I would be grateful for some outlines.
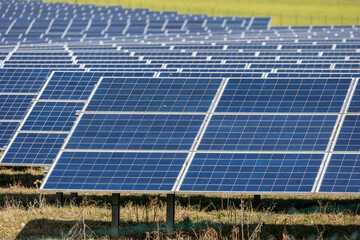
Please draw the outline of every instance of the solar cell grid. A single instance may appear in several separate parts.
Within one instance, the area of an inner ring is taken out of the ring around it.
[[[195,115],[141,114],[83,114],[75,130],[72,134],[69,141],[66,146],[66,149],[87,149],[98,150],[102,149],[107,150],[111,149],[115,150],[190,150],[194,140],[204,119],[204,115]]]
[[[189,192],[311,192],[318,170],[323,158],[323,154],[270,154],[260,153],[256,154],[250,153],[197,153],[192,161],[180,188],[180,191]]]
[[[335,146],[334,151],[360,151],[360,116],[358,115],[347,115],[340,130],[340,132]]]
[[[87,111],[142,111],[165,112],[207,112],[220,85],[222,79],[194,78],[103,78],[96,92],[92,98],[87,108]]]
[[[186,153],[149,153],[101,152],[63,152],[51,175],[42,189],[53,189],[74,190],[111,191],[109,192],[120,191],[171,191],[187,155]]]
[[[70,131],[76,118],[75,113],[80,110],[84,107],[84,103],[80,102],[37,102],[21,128],[21,131]]]
[[[18,133],[15,137],[14,141],[11,146],[8,150],[6,154],[6,158],[3,158],[1,163],[4,165],[10,164],[11,165],[15,164],[20,165],[32,164],[33,166],[40,165],[51,165],[53,162],[67,135],[68,134],[46,133]]]
[[[35,95],[10,95],[0,94],[0,120],[22,120],[25,115],[31,104],[31,100],[37,96]]]
[[[199,146],[199,150],[230,151],[325,151],[327,146],[337,118],[337,115],[327,115],[325,116],[319,115],[230,115],[213,115]]]
[[[216,109],[216,112],[280,112],[284,113],[293,112],[324,112],[339,113],[341,108],[351,81],[351,79],[327,79],[311,78],[305,79],[295,78],[251,79],[241,78],[243,79],[230,79]]]
[[[11,138],[14,134],[19,125],[19,122],[14,122],[0,121],[0,147],[7,145]]]
[[[319,191],[329,193],[360,193],[360,154],[332,154],[331,159],[327,168]]]

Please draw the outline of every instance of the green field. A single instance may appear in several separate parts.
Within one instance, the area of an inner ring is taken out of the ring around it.
[[[150,8],[159,11],[178,11],[182,13],[207,14],[214,16],[273,16],[272,26],[303,25],[359,25],[360,11],[360,0],[194,0],[116,0],[45,0],[47,1],[68,2],[86,4],[113,5],[122,5],[126,7],[145,8]]]

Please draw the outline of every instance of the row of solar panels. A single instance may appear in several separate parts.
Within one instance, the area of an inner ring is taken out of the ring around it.
[[[43,190],[65,191],[152,192],[239,192],[255,193],[264,192],[309,193],[322,192],[355,193],[360,191],[360,179],[357,159],[360,153],[359,124],[360,103],[358,26],[279,28],[268,29],[268,18],[216,18],[205,16],[179,15],[175,13],[153,13],[146,10],[126,10],[122,8],[111,8],[108,12],[121,12],[131,17],[131,23],[117,25],[107,19],[99,20],[96,14],[83,16],[94,20],[67,19],[66,12],[78,15],[93,8],[100,12],[108,8],[86,7],[55,4],[56,11],[66,13],[57,19],[44,21],[48,31],[51,22],[55,38],[45,37],[46,44],[26,44],[27,41],[39,41],[39,36],[29,40],[25,36],[30,24],[38,21],[33,13],[39,10],[53,12],[50,4],[35,3],[29,11],[29,5],[14,1],[6,7],[0,0],[0,10],[4,24],[1,42],[18,44],[0,46],[0,84],[3,90],[0,94],[1,141],[7,145],[0,161],[4,165],[39,166],[53,166],[42,187]],[[95,21],[101,25],[90,38],[83,31],[71,42],[65,37],[71,28],[76,32],[91,26]],[[166,30],[152,34],[144,28],[170,26],[172,30],[185,23],[196,31],[181,31],[174,34]],[[217,26],[221,23],[221,31],[209,32],[206,24]],[[104,33],[104,27],[114,27],[114,36]],[[123,26],[128,26],[128,31],[139,35],[123,36]],[[9,9],[17,16],[10,18]],[[249,29],[255,26],[264,30]]]
[[[136,76],[143,75],[149,76],[145,78],[110,78],[104,81],[105,89],[113,91],[121,91],[130,87],[133,91],[125,91],[123,95],[114,93],[120,99],[125,96],[136,101],[131,101],[124,99],[117,102],[108,94],[104,94],[104,90],[99,86],[99,95],[94,94],[93,99],[94,103],[89,103],[89,111],[101,111],[93,118],[94,127],[85,120],[85,127],[79,129],[83,131],[90,129],[88,132],[76,136],[85,139],[81,140],[74,138],[75,145],[70,141],[70,149],[83,149],[88,150],[93,148],[108,151],[113,148],[115,150],[155,150],[160,151],[169,150],[188,150],[203,119],[212,98],[209,98],[200,105],[200,101],[207,98],[203,96],[194,94],[192,102],[185,93],[169,94],[172,85],[179,89],[185,86],[190,89],[194,86],[209,90],[201,93],[212,96],[217,90],[219,86],[211,87],[211,84],[218,84],[223,80],[218,78],[213,80],[198,78],[192,79],[191,75],[184,78],[180,76],[165,79],[160,77],[153,84],[149,84],[153,73],[132,73]],[[208,130],[203,137],[204,144],[199,144],[199,150],[206,151],[251,151],[317,151],[325,153],[326,148],[337,118],[337,114],[310,116],[312,115],[287,115],[283,113],[276,115],[262,115],[261,111],[254,115],[252,114],[230,115],[214,114],[213,120],[208,126]],[[75,111],[83,108],[84,102],[79,100],[85,100],[90,94],[90,90],[95,82],[101,77],[98,73],[94,80],[89,77],[95,73],[57,73],[73,77],[56,78],[57,72],[49,82],[42,94],[44,94],[44,99],[49,99],[49,102],[43,101],[41,96],[33,110],[33,116],[29,115],[29,124],[25,122],[24,126],[24,132],[20,131],[16,138],[19,142],[15,142],[12,150],[6,155],[30,160],[32,156],[36,161],[44,157],[53,158],[57,153],[72,126]],[[318,89],[312,92],[303,91],[304,96],[300,95],[298,100],[293,99],[295,103],[290,103],[296,110],[296,105],[301,108],[302,103],[305,99],[309,99],[308,104],[315,106],[319,106],[319,102],[323,101],[321,105],[327,105],[329,102],[329,98],[336,98],[340,97],[331,92],[322,96],[322,101],[320,96],[322,91]],[[251,81],[261,85],[257,78],[240,81],[234,78],[231,84],[231,77],[228,84],[229,89],[224,91],[225,102],[221,104],[221,98],[218,107],[222,106],[232,110],[234,106],[229,105],[228,100],[227,92],[231,92],[236,91],[236,87],[242,89],[247,85],[243,82],[251,83]],[[347,83],[343,82],[343,86],[340,86],[336,77],[333,79],[333,83],[338,93],[344,97],[336,104],[331,103],[327,106],[335,107],[329,112],[339,112],[344,100],[352,75],[350,75]],[[185,101],[173,101],[165,99],[157,101],[144,101],[150,97],[144,93],[135,94],[135,96],[129,95],[129,92],[135,93],[135,88],[142,92],[146,91],[143,84],[150,89],[165,89],[163,93],[151,91],[156,97],[171,98],[175,99],[180,96],[184,97]],[[340,134],[339,146],[341,150],[346,150],[357,151],[360,149],[346,149],[351,147],[351,141],[355,141],[352,147],[359,148],[356,144],[356,139],[348,139],[348,130],[355,130],[354,126],[347,126],[349,127],[344,134]],[[318,88],[321,84],[314,84],[315,80],[311,76],[308,78],[295,80],[291,83],[286,78],[282,79],[284,85],[294,86],[297,81],[298,88],[311,86]],[[260,94],[264,97],[265,105],[273,105],[274,110],[282,103],[286,105],[285,108],[289,108],[289,101],[291,97],[283,101],[276,101],[277,94],[273,94],[275,99],[266,99],[266,94]],[[188,112],[195,113],[194,108],[198,107],[204,115],[178,114],[188,107]],[[329,77],[322,79],[317,79],[318,83],[322,83],[323,88],[327,88],[331,86]],[[165,105],[165,112],[172,112],[171,109],[175,109],[175,118],[165,114],[153,113],[159,111]],[[149,114],[149,119],[144,122],[134,120],[138,125],[131,125],[131,120],[126,120],[126,117],[133,117],[137,120],[140,114],[140,119],[146,119]],[[128,87],[124,84],[118,84],[120,88],[116,89],[116,84],[106,84],[106,81],[110,82],[117,81],[128,81]],[[267,86],[266,81],[275,82],[281,81],[281,75],[271,79],[264,79],[262,85]],[[139,189],[133,184],[134,189],[127,189],[124,184],[125,189],[116,189],[118,190],[152,190],[151,187],[144,189]],[[111,116],[108,123],[102,117],[108,118],[108,111],[112,111],[116,114]],[[184,127],[174,125],[177,114],[179,117],[179,124],[185,124]],[[161,119],[170,117],[168,123],[171,127],[167,127]],[[248,101],[241,100],[239,101],[229,101],[237,106],[239,102],[248,104]],[[284,191],[289,192],[293,191],[296,186],[285,188]],[[309,191],[310,181],[307,188],[298,189],[299,192]],[[120,118],[125,117],[125,120],[113,121],[115,115]],[[183,119],[191,118],[189,119],[197,118],[198,121],[187,122]],[[283,132],[277,130],[269,126],[276,124]],[[112,136],[104,130],[97,129],[102,126],[111,132]],[[111,99],[109,101],[103,100],[99,102],[98,98],[105,98]],[[136,111],[136,107],[139,107],[139,114],[129,113]],[[49,149],[55,149],[54,154],[50,156]],[[220,137],[218,140],[211,135],[215,133]],[[55,129],[61,132],[56,133],[49,133],[50,128],[50,132]],[[261,126],[261,128],[256,130],[250,126]],[[271,134],[276,135],[263,139],[267,134]],[[61,85],[68,87],[62,90],[58,89]],[[97,130],[105,136],[98,136],[96,133]],[[151,107],[148,115],[142,116],[143,112],[149,111]],[[263,105],[260,100],[252,103]],[[358,116],[348,115],[351,124],[351,118]],[[250,98],[260,96],[255,93],[254,96],[249,95]],[[247,97],[236,94],[229,95],[232,96]],[[51,102],[55,99],[61,100],[57,103]],[[73,88],[75,84],[82,91]],[[165,191],[170,189],[162,188],[157,190]],[[60,190],[70,190],[73,188],[66,189],[62,189],[59,184]],[[115,125],[118,132],[112,130]],[[82,76],[78,80],[75,75]],[[345,126],[349,125],[345,118]],[[142,131],[138,128],[146,126]],[[197,131],[190,132],[193,127]],[[135,129],[139,129],[139,134],[136,133]],[[91,190],[106,190],[102,188],[96,189]],[[79,80],[74,84],[69,82]],[[281,96],[281,91],[279,91],[281,97],[284,99],[284,94]],[[160,117],[155,120],[150,117]],[[108,138],[106,143],[102,138]],[[250,191],[250,189],[244,188],[244,191]],[[273,85],[281,88],[280,84]],[[144,96],[143,100],[137,95]],[[356,103],[351,103],[355,106],[360,105]],[[235,130],[235,126],[242,126]],[[341,135],[345,135],[345,139],[342,139]],[[240,191],[236,187],[233,191]],[[168,136],[178,135],[174,138]],[[195,92],[191,91],[190,97]],[[305,140],[304,135],[309,135]],[[121,73],[116,76],[120,76],[125,73]],[[143,83],[137,86],[137,82]],[[340,151],[336,147],[334,151]],[[83,190],[89,190],[86,186]],[[165,83],[162,87],[161,81]],[[292,92],[299,92],[298,89]],[[67,103],[66,100],[73,100]],[[156,124],[153,127],[150,123]],[[40,132],[37,131],[40,125]],[[141,184],[140,188],[146,185]],[[309,97],[309,93],[314,95]],[[97,106],[97,108],[92,107],[92,105]],[[146,136],[151,136],[147,140]],[[57,145],[55,148],[51,144]],[[273,191],[277,189],[267,189]],[[55,78],[53,83],[50,81]],[[215,189],[210,187],[208,190]],[[156,129],[156,126],[162,130]],[[129,144],[120,144],[122,142]],[[313,170],[319,167],[315,166]],[[84,184],[79,181],[78,184]],[[169,184],[163,187],[169,187]],[[109,106],[116,107],[113,109]],[[232,137],[228,134],[235,135]],[[178,83],[178,87],[174,82]],[[220,135],[224,135],[221,139]],[[289,138],[293,139],[289,142]],[[92,183],[92,187],[96,186]],[[192,85],[187,82],[192,82]],[[80,102],[73,102],[77,100]],[[159,187],[158,183],[155,184]]]

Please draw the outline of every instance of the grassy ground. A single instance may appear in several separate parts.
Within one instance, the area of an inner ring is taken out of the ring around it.
[[[360,239],[360,216],[358,212],[360,197],[295,196],[267,196],[263,198],[261,207],[258,211],[251,208],[251,199],[247,196],[177,196],[176,211],[177,230],[170,235],[163,223],[165,219],[165,196],[129,195],[121,195],[121,235],[127,239],[163,239],[170,236],[181,239],[260,239],[280,239],[330,239]],[[0,239],[76,239],[85,238],[108,239],[111,217],[110,195],[80,195],[77,203],[71,201],[69,196],[65,194],[65,204],[62,208],[57,204],[53,194],[39,195],[37,187],[43,176],[42,169],[1,168],[0,173]]]
[[[272,26],[301,25],[350,25],[359,24],[360,12],[360,0],[195,0],[127,0],[45,0],[51,1],[92,4],[111,5],[122,5],[126,7],[151,8],[154,10],[178,11],[181,13],[188,13],[207,14],[215,16],[231,15],[232,16],[273,16]]]

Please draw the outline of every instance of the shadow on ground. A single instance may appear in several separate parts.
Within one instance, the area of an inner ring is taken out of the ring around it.
[[[42,239],[46,238],[63,239],[69,238],[76,239],[80,239],[84,238],[83,226],[86,225],[85,237],[100,237],[109,236],[111,231],[109,222],[99,221],[87,221],[83,222],[71,221],[59,221],[43,219],[29,221],[15,238],[19,240],[28,239]],[[277,239],[283,239],[283,234],[285,233],[292,236],[296,239],[317,239],[320,235],[325,239],[360,239],[360,229],[359,225],[349,225],[345,226],[325,225],[310,226],[304,225],[283,225],[269,224],[263,226],[260,236],[261,240],[273,236]],[[184,237],[188,236],[192,238],[198,238],[208,232],[215,236],[214,229],[218,237],[223,236],[228,236],[230,240],[236,229],[239,239],[241,239],[241,225],[235,225],[205,222],[196,223],[188,222],[181,222],[175,225],[175,231],[172,232],[172,236],[179,237],[179,235]],[[119,235],[124,238],[143,239],[146,237],[146,233],[165,239],[165,237],[170,235],[169,227],[164,224],[144,223],[136,223],[120,222]],[[244,228],[244,236],[248,239],[248,227],[250,235],[257,225],[246,225]]]

